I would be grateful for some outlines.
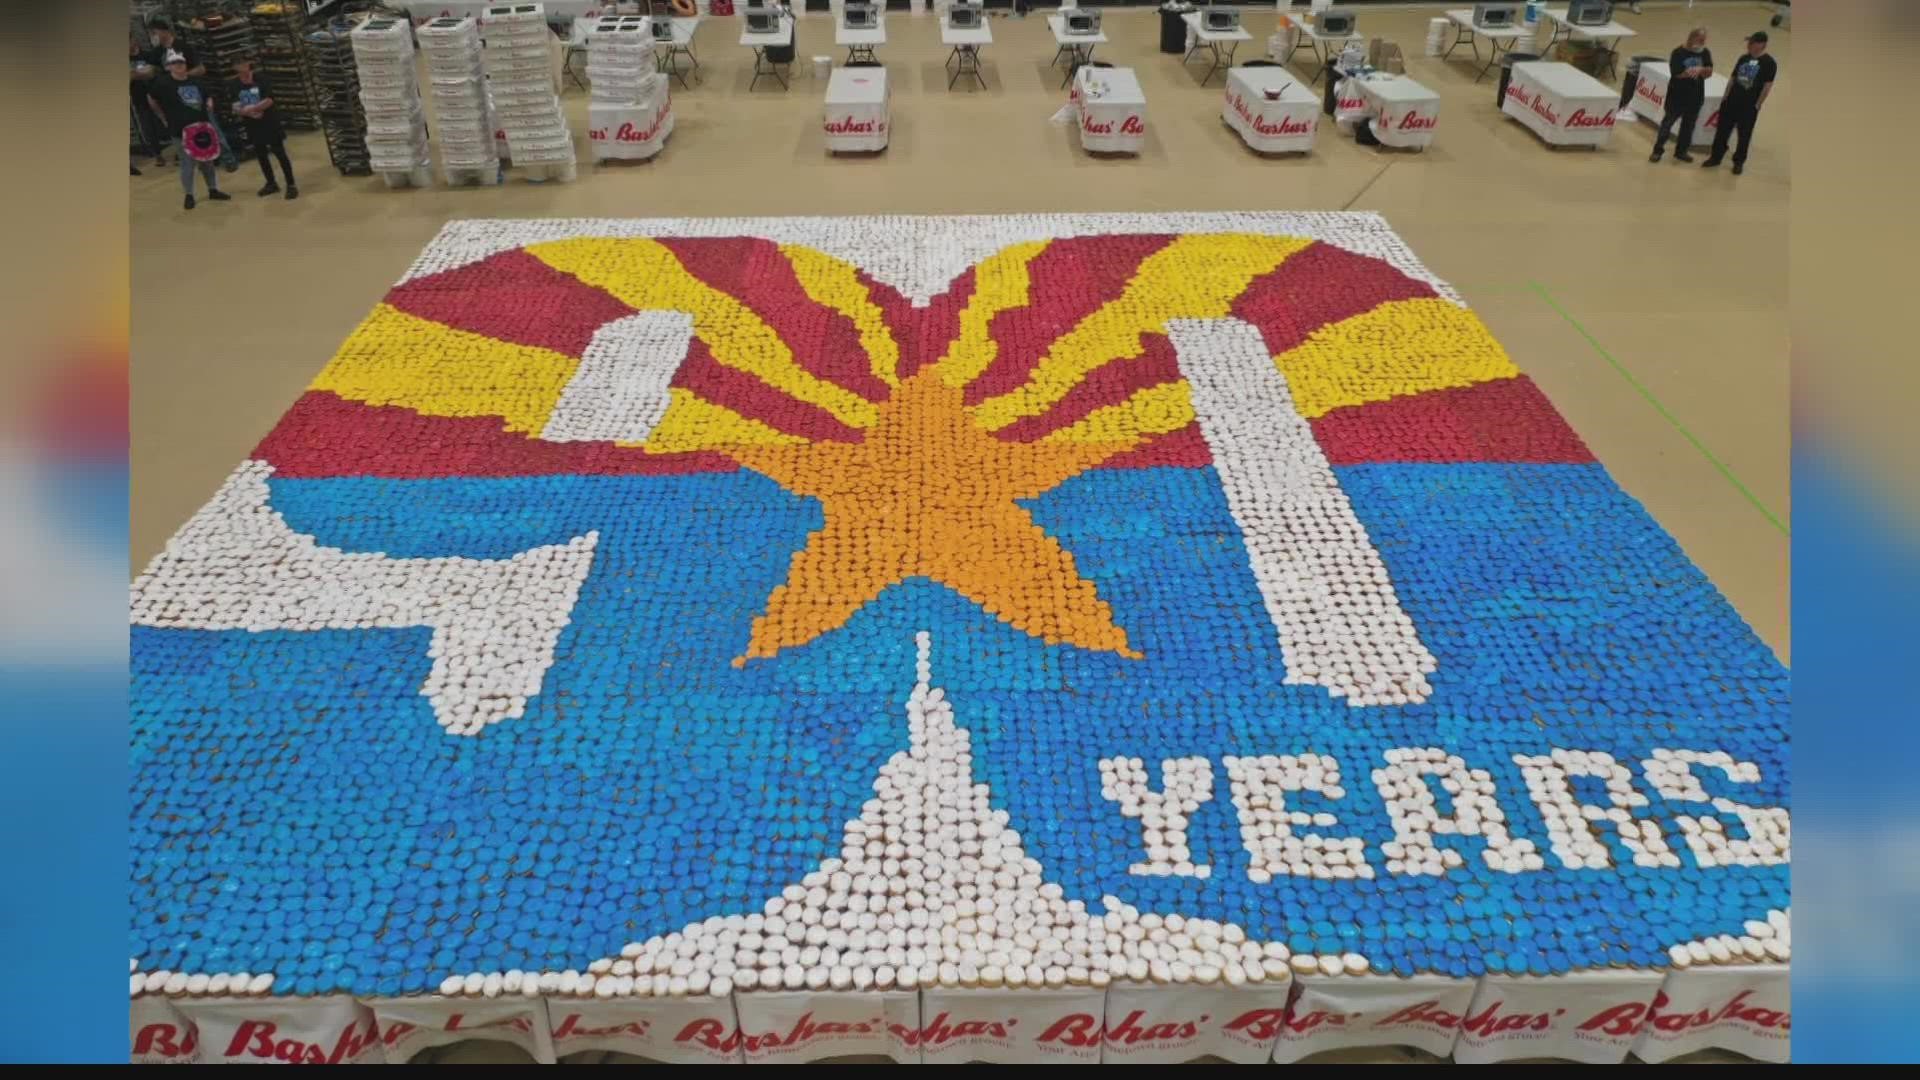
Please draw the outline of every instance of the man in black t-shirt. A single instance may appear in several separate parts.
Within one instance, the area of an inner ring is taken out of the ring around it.
[[[1777,62],[1767,53],[1768,33],[1761,31],[1748,36],[1746,54],[1740,57],[1729,74],[1729,83],[1721,106],[1719,126],[1709,157],[1702,165],[1707,168],[1717,167],[1722,161],[1733,133],[1737,131],[1738,141],[1733,154],[1733,173],[1739,176],[1743,171],[1758,113],[1770,94],[1777,72]]]
[[[1689,35],[1685,44],[1673,50],[1670,59],[1670,73],[1663,115],[1650,160],[1657,163],[1662,159],[1666,142],[1678,122],[1678,137],[1675,157],[1677,161],[1690,162],[1695,123],[1705,99],[1705,80],[1713,74],[1712,52],[1706,47],[1707,33],[1704,28],[1696,28]]]
[[[298,190],[284,143],[285,133],[266,76],[256,70],[250,57],[234,61],[233,110],[241,119],[267,184],[257,194],[264,197],[281,191],[269,161],[270,154],[279,161],[286,182],[285,197],[290,200],[298,197]]]
[[[216,171],[212,162],[198,162],[188,150],[186,139],[190,130],[204,124],[210,125],[215,113],[215,97],[202,80],[189,75],[189,60],[179,52],[171,52],[164,57],[167,73],[156,78],[149,92],[149,101],[152,108],[162,119],[175,143],[180,163],[180,180],[185,193],[185,208],[191,210],[196,204],[194,193],[194,171],[197,166],[205,179],[210,200],[225,201],[231,197],[218,189]]]

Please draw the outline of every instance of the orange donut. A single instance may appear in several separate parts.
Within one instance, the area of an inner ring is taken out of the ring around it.
[[[669,0],[669,6],[674,13],[681,16],[689,17],[697,14],[697,9],[694,0]]]

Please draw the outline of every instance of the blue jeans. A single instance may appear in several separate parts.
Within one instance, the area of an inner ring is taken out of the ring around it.
[[[196,166],[204,177],[209,193],[217,188],[215,163],[211,162],[198,162],[186,150],[182,142],[176,139],[173,145],[179,160],[180,183],[185,193],[190,196],[195,193],[194,172]]]

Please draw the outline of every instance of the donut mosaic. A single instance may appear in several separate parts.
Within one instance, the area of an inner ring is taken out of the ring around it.
[[[1669,537],[1614,482],[1470,310],[1372,214],[1188,214],[836,219],[453,222],[351,336],[275,428],[132,586],[132,989],[134,993],[720,995],[757,989],[1265,982],[1300,971],[1475,976],[1788,958],[1788,674]]]

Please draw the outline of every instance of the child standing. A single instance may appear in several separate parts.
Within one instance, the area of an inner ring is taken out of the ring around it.
[[[285,199],[297,199],[298,190],[284,143],[285,133],[277,112],[270,87],[264,75],[256,71],[252,59],[235,60],[233,67],[236,82],[233,109],[242,119],[266,182],[257,194],[263,198],[281,191],[269,161],[269,153],[278,160],[285,182]]]
[[[196,204],[194,193],[194,171],[197,166],[205,179],[209,198],[216,201],[225,201],[231,197],[217,188],[216,169],[211,161],[198,161],[188,150],[186,143],[189,129],[200,129],[196,134],[218,139],[210,123],[213,116],[213,98],[202,81],[189,75],[189,59],[179,51],[170,51],[164,57],[167,75],[153,79],[148,102],[162,119],[175,142],[179,160],[181,184],[185,192],[185,209],[192,210]]]

